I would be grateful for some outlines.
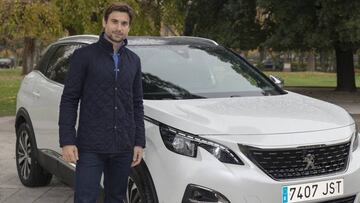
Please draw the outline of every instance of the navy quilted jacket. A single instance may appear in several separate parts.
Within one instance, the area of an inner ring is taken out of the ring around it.
[[[136,54],[126,48],[127,40],[118,52],[119,68],[118,76],[115,78],[115,63],[112,57],[113,53],[113,47],[111,43],[104,38],[102,33],[98,42],[79,49],[75,51],[70,61],[70,68],[65,81],[65,84],[60,104],[59,128],[60,142],[60,146],[69,145],[77,145],[80,151],[84,151],[104,153],[132,152],[134,146],[140,146],[145,147],[145,143],[142,82],[140,59]],[[77,110],[80,101],[80,111],[78,128],[76,132],[75,126],[77,118]]]

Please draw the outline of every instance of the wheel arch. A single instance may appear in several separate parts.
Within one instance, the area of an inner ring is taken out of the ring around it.
[[[19,127],[22,123],[26,123],[28,124],[31,131],[34,136],[34,145],[37,150],[36,138],[33,127],[30,116],[26,109],[22,107],[20,107],[16,114],[15,123],[15,134],[17,137],[17,132]]]
[[[148,183],[150,184],[151,191],[155,196],[155,202],[157,203],[159,202],[157,193],[153,180],[152,176],[144,159],[142,159],[142,160],[138,167],[139,169],[144,171],[146,175],[144,178],[146,178]]]

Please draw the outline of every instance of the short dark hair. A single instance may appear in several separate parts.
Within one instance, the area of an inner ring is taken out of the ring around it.
[[[134,16],[134,12],[132,8],[127,4],[125,3],[115,2],[108,6],[104,12],[104,19],[106,23],[108,19],[108,18],[111,13],[115,11],[127,13],[129,17],[130,21],[129,23],[131,24],[132,21]]]

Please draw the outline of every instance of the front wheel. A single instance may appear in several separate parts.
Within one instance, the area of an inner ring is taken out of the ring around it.
[[[157,197],[153,183],[150,175],[144,162],[143,161],[140,165],[135,167],[131,169],[131,171],[130,175],[128,179],[128,185],[125,202],[128,203],[158,203]]]
[[[36,159],[36,153],[37,151],[35,143],[35,138],[30,127],[27,123],[22,123],[18,128],[16,133],[17,137],[16,142],[16,163],[17,167],[18,175],[22,184],[29,187],[42,186],[48,185],[51,181],[52,175],[44,170],[40,165]]]

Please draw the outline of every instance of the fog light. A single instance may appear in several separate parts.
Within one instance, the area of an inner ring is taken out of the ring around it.
[[[183,203],[213,203],[211,202],[218,203],[230,203],[230,201],[228,200],[220,193],[211,189],[196,185],[192,184],[189,184],[186,189],[182,202]]]

